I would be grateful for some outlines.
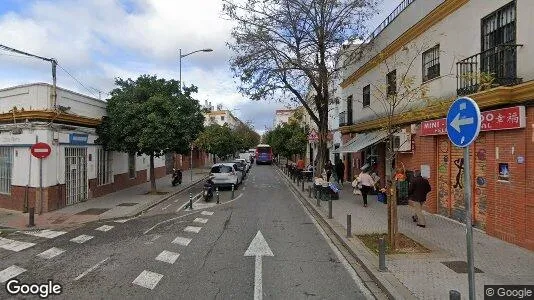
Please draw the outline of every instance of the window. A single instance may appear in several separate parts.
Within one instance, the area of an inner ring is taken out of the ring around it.
[[[113,178],[112,163],[112,153],[104,150],[105,149],[97,149],[97,175],[98,185],[102,185],[111,183]]]
[[[347,99],[347,125],[351,125],[353,122],[353,97],[351,94]]]
[[[386,75],[387,83],[387,94],[388,96],[392,96],[396,94],[397,90],[396,89],[396,70],[394,70],[392,71]]]
[[[221,116],[221,121],[224,121],[225,120],[225,116]]]
[[[362,104],[363,102],[363,107],[371,106],[370,105],[370,85],[368,85],[363,88],[363,99]]]
[[[13,147],[0,147],[0,193],[5,194],[10,194],[11,190],[11,178],[12,174],[13,156]]]
[[[439,50],[439,44],[426,51],[422,55],[422,81],[425,82],[440,76]]]
[[[136,155],[134,154],[129,154],[128,161],[128,166],[129,178],[132,179],[136,177]]]

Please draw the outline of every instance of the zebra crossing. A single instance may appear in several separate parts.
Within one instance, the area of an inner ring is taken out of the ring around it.
[[[147,270],[143,270],[132,282],[133,284],[152,290],[156,287],[159,282],[165,275],[151,271]],[[177,251],[173,249],[173,251],[167,250],[163,250],[155,259],[156,261],[164,263],[173,264],[176,262],[180,255]],[[186,247],[191,243],[193,239],[188,237],[181,236],[177,236],[171,243],[171,244],[177,245],[181,248]],[[187,226],[182,230],[186,233],[194,234],[195,233],[199,233],[202,227],[194,226]],[[208,219],[204,218],[195,218],[192,222],[194,223],[207,224]],[[207,216],[211,216],[215,213],[211,211],[202,211],[200,215]]]

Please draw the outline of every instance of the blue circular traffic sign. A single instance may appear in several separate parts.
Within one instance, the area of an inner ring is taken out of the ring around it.
[[[456,146],[461,148],[468,147],[477,137],[481,128],[481,113],[477,104],[473,99],[466,97],[461,97],[454,101],[450,107],[448,112],[446,121],[447,127],[447,134],[451,142]]]

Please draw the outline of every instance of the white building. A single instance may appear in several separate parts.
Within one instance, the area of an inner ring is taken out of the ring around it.
[[[243,123],[228,110],[224,110],[220,109],[222,110],[211,111],[205,113],[205,117],[204,126],[208,126],[213,124],[217,124],[223,127],[226,123],[230,128],[236,128],[239,124]]]
[[[148,156],[131,156],[125,153],[105,152],[100,145],[95,144],[96,137],[95,130],[105,112],[106,102],[57,87],[57,110],[54,110],[54,101],[52,95],[52,86],[43,82],[0,89],[0,207],[17,210],[25,210],[35,200],[37,212],[46,212],[148,181],[150,177]],[[44,189],[43,199],[40,201],[38,190],[40,182],[39,173],[39,160],[31,155],[30,147],[37,142],[47,143],[51,148],[51,155],[42,160],[42,185]],[[165,158],[155,158],[156,178],[166,175]]]
[[[273,127],[274,128],[278,126],[289,122],[290,117],[293,116],[293,115],[295,111],[294,109],[280,109],[275,111],[275,117]]]

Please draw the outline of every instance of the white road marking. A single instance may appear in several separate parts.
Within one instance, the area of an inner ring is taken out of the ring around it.
[[[183,209],[187,206],[189,205],[189,201],[188,201],[185,203],[175,211],[177,213]],[[194,204],[200,201],[203,198],[199,198],[199,199],[193,202],[193,204]],[[193,208],[195,208],[195,205],[193,205]]]
[[[145,245],[153,244],[154,241],[161,237],[161,235],[156,234],[149,242],[145,242]]]
[[[26,271],[26,269],[19,267],[15,265],[13,265],[1,271],[0,272],[0,283],[3,283],[9,280],[10,279],[15,277],[21,274]]]
[[[202,218],[195,218],[193,222],[205,224],[208,222],[208,219]]]
[[[152,290],[157,284],[161,279],[163,275],[156,273],[144,270],[132,283]]]
[[[113,221],[116,223],[124,223],[130,220],[136,219],[134,218],[127,218],[129,219],[123,219]]]
[[[166,220],[159,222],[150,228],[146,230],[143,234],[146,234],[158,226],[164,223],[168,222],[185,217],[194,214],[198,212],[191,212],[193,213],[189,213],[182,216],[176,217]]]
[[[29,235],[46,238],[50,239],[53,238],[57,237],[66,233],[65,231],[57,231],[45,229],[46,230],[28,231],[23,231],[22,233]]]
[[[173,203],[169,204],[166,206],[161,209],[164,210],[165,210],[169,208],[172,204]]]
[[[18,241],[0,237],[0,248],[7,250],[18,252],[27,248],[31,247],[35,245],[35,243],[25,242]]]
[[[172,241],[172,243],[184,246],[188,246],[188,244],[193,240],[189,238],[180,237],[178,237]]]
[[[103,260],[99,262],[82,273],[73,280],[76,281],[80,279],[97,268],[111,257],[108,257]]]
[[[187,232],[191,232],[198,233],[201,229],[201,227],[189,226],[188,226],[183,230]]]
[[[365,285],[361,279],[336,246],[332,242],[325,232],[308,210],[306,206],[300,201],[294,191],[290,189],[289,190],[297,201],[301,206],[310,219],[314,224],[325,240],[347,271],[358,287],[361,292],[365,295],[366,299],[374,299],[374,298],[369,290]],[[287,187],[287,182],[285,182]]]
[[[254,298],[256,300],[261,300],[263,295],[262,290],[262,256],[274,256],[274,255],[260,231],[258,231],[256,235],[245,252],[244,256],[255,256],[255,263]]]
[[[89,240],[93,238],[93,236],[85,235],[81,235],[77,237],[70,240],[72,242],[78,243],[80,244],[84,243]]]
[[[208,211],[202,211],[201,213],[202,215],[206,215],[210,216],[214,214],[214,212]]]
[[[65,250],[54,247],[53,247],[37,255],[39,257],[46,259],[50,259],[55,257],[65,252]]]
[[[175,260],[176,261],[180,255],[181,254],[165,250],[161,252],[155,259],[159,261],[165,262],[170,264],[174,264]]]
[[[114,226],[107,225],[103,225],[103,226],[96,228],[95,230],[106,232],[114,228]]]

